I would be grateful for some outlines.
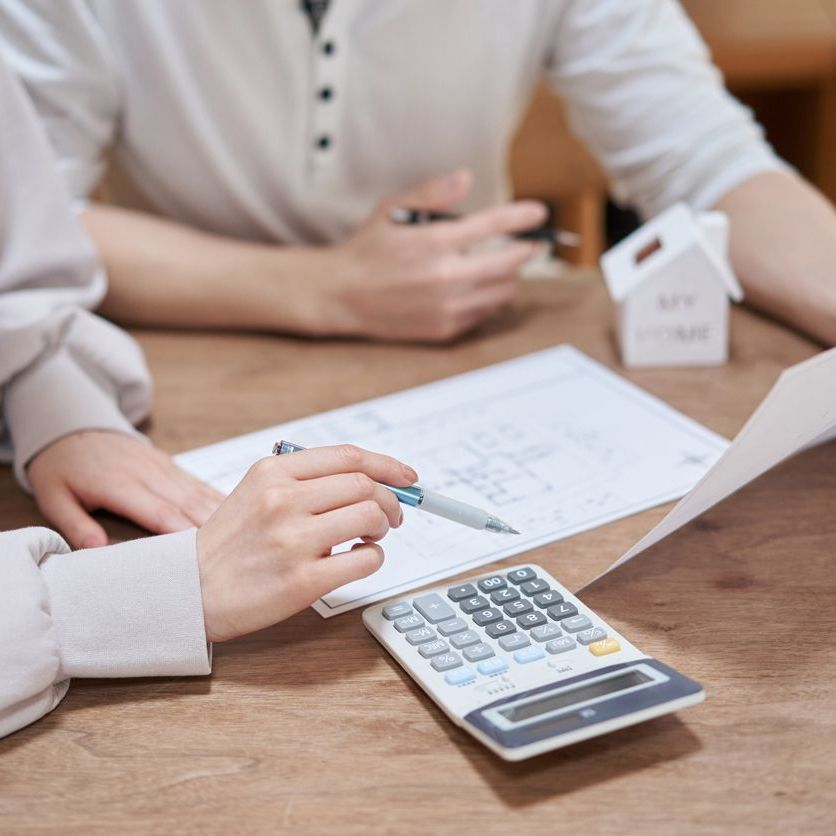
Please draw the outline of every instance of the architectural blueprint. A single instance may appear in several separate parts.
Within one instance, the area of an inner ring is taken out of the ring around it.
[[[684,495],[724,452],[727,442],[569,346],[559,346],[441,381],[295,421],[182,454],[177,459],[183,467],[228,493],[254,461],[270,453],[273,443],[283,438],[307,447],[346,442],[393,455],[415,467],[424,486],[493,512],[523,532],[517,537],[478,531],[405,507],[406,523],[383,540],[387,558],[380,572],[334,591],[314,604],[316,611],[327,617],[574,534]]]

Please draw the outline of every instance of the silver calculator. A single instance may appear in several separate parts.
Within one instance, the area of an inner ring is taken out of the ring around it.
[[[388,604],[369,607],[362,616],[368,630],[457,725],[461,726],[505,760],[520,760],[687,707],[704,699],[702,686],[638,650],[537,565],[522,565],[453,585],[423,591]]]

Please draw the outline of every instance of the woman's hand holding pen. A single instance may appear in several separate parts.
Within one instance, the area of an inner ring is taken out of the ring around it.
[[[547,208],[535,201],[523,201],[496,206],[456,219],[423,226],[404,226],[393,223],[389,215],[393,207],[400,206],[437,211],[447,210],[465,198],[472,182],[467,170],[425,182],[413,190],[382,202],[358,231],[344,242],[321,252],[328,262],[320,273],[331,277],[307,329],[312,333],[437,342],[449,341],[469,330],[511,302],[518,293],[518,271],[538,246],[530,241],[510,241],[490,251],[471,251],[478,245],[491,238],[531,229],[546,220]]]
[[[211,641],[227,640],[275,624],[304,608],[329,591],[375,572],[383,562],[383,551],[377,543],[391,528],[402,524],[402,511],[393,493],[375,482],[405,487],[417,481],[416,471],[392,458],[347,445],[312,449],[281,457],[271,456],[254,464],[242,481],[198,532],[197,547],[207,638]],[[331,556],[332,547],[357,538],[364,540],[348,550]]]

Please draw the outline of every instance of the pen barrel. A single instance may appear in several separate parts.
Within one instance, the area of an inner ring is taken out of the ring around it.
[[[484,530],[489,516],[486,512],[468,504],[426,490],[419,507],[424,511],[479,530]]]

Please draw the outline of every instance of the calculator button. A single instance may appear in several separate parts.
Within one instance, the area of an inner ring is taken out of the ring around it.
[[[449,651],[449,645],[444,641],[440,638],[418,647],[419,654],[425,658],[430,658]]]
[[[534,611],[522,615],[517,618],[517,623],[521,628],[527,630],[544,624],[548,621],[542,612]]]
[[[615,639],[611,637],[591,644],[589,647],[590,652],[594,655],[601,656],[617,652],[621,649],[619,642]]]
[[[562,628],[567,632],[576,633],[591,628],[592,624],[586,616],[582,615],[576,615],[576,616],[562,619],[561,624]]]
[[[445,681],[451,685],[461,685],[468,684],[476,679],[476,673],[470,668],[464,667],[460,667],[445,673]]]
[[[554,606],[549,607],[547,611],[549,616],[554,620],[560,620],[574,616],[577,616],[578,612],[576,607],[568,602],[562,602]]]
[[[413,602],[416,610],[431,624],[435,624],[441,621],[455,617],[456,614],[450,605],[439,595],[434,593],[416,597]]]
[[[595,627],[595,628],[584,630],[577,634],[576,638],[578,642],[584,645],[589,645],[607,638],[606,632],[603,628]]]
[[[533,599],[539,608],[546,608],[562,602],[563,598],[561,594],[554,590],[549,590],[535,595]]]
[[[532,646],[519,650],[514,653],[514,658],[517,663],[524,664],[536,661],[545,657],[544,651],[538,646]]]
[[[464,657],[470,662],[476,662],[493,657],[495,655],[493,650],[487,643],[480,643],[464,650]]]
[[[412,608],[408,602],[397,602],[383,607],[382,613],[385,618],[390,621],[412,613]]]
[[[405,636],[409,644],[415,646],[430,641],[436,637],[435,631],[427,627],[422,627],[406,633]]]
[[[504,620],[490,625],[486,628],[486,632],[489,637],[496,639],[504,635],[507,635],[516,632],[516,626],[510,621]]]
[[[520,588],[524,594],[530,596],[547,591],[549,587],[548,583],[541,579],[537,578],[521,584]]]
[[[561,635],[561,631],[559,625],[547,623],[533,628],[530,634],[537,642],[546,642]]]
[[[507,577],[509,581],[515,584],[520,584],[524,582],[536,579],[536,573],[530,568],[526,567],[526,568],[515,569],[508,573]]]
[[[507,584],[506,580],[501,575],[496,575],[478,581],[478,586],[481,591],[485,593],[489,593],[506,588]]]
[[[458,667],[462,665],[461,657],[457,654],[452,652],[448,652],[436,656],[432,658],[431,663],[432,667],[437,671],[442,672]]]
[[[394,622],[394,626],[397,631],[403,633],[425,626],[425,620],[415,613],[412,613],[396,619]]]
[[[480,643],[481,637],[474,630],[467,630],[464,632],[458,633],[450,637],[450,643],[457,649],[462,649],[469,646]]]
[[[516,633],[509,636],[506,636],[499,639],[499,643],[503,650],[512,651],[527,647],[531,643],[528,637],[525,633]]]
[[[484,626],[502,620],[502,614],[500,610],[496,608],[488,608],[474,613],[472,617],[474,622],[478,626]]]
[[[576,646],[576,641],[571,637],[567,636],[563,636],[546,643],[545,648],[550,654],[559,654],[574,649]]]
[[[443,636],[447,637],[464,631],[468,629],[465,621],[459,617],[441,622],[437,625],[438,632]]]
[[[508,669],[508,664],[502,657],[494,657],[493,658],[480,662],[477,667],[479,673],[486,676],[501,673]]]
[[[489,603],[487,599],[481,596],[476,596],[460,602],[460,606],[463,611],[468,614],[475,612],[477,610],[489,607]]]
[[[534,609],[529,600],[521,600],[519,601],[514,601],[505,605],[504,610],[507,615],[512,616],[518,616],[531,611]]]
[[[499,605],[508,603],[520,599],[520,594],[515,588],[505,588],[492,593],[491,595],[491,599],[494,603]]]
[[[457,602],[463,599],[476,595],[477,591],[473,584],[465,584],[448,588],[447,594],[450,599]]]

